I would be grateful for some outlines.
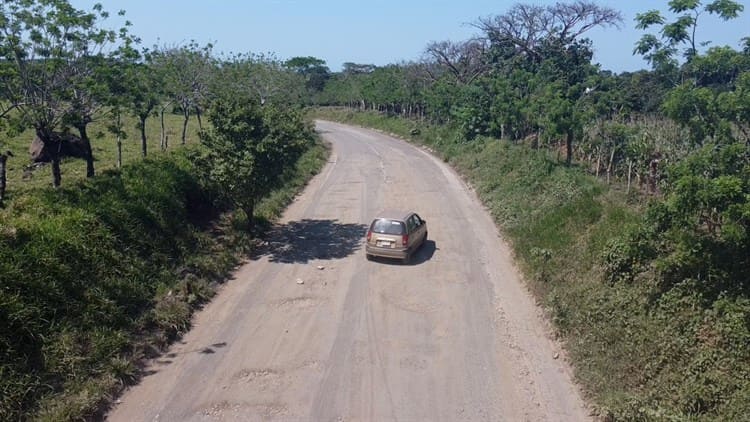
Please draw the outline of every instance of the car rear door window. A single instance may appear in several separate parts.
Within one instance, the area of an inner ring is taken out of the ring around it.
[[[415,224],[414,216],[412,214],[407,220],[407,228],[409,233],[413,232],[414,230],[417,226],[417,224]]]
[[[398,221],[394,220],[384,219],[375,220],[372,224],[371,231],[376,233],[394,235],[402,235],[406,233],[406,228],[403,222]]]

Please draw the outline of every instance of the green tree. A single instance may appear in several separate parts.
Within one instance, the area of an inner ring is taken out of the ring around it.
[[[258,201],[278,184],[286,168],[295,162],[306,147],[310,134],[300,114],[283,110],[272,105],[264,107],[236,96],[218,99],[208,114],[212,127],[201,132],[201,141],[208,151],[204,160],[209,179],[215,183],[223,193],[225,198],[243,211],[248,218],[248,228],[252,228],[255,207]]]
[[[593,2],[584,0],[579,0],[566,3],[560,2],[553,5],[543,6],[524,4],[517,4],[504,14],[479,19],[474,25],[481,30],[490,44],[491,56],[500,65],[509,60],[519,57],[532,63],[538,63],[548,57],[543,50],[551,43],[563,46],[581,41],[584,34],[594,28],[599,27],[619,26],[622,21],[621,13],[612,8],[600,6]]]
[[[284,62],[284,66],[301,76],[304,80],[307,95],[306,102],[311,104],[315,103],[315,99],[324,89],[328,80],[330,79],[331,73],[324,60],[309,56],[307,57],[294,57]]]
[[[583,36],[593,28],[600,27],[618,26],[622,20],[621,14],[613,9],[601,6],[589,1],[580,0],[567,3],[561,3],[545,6],[518,4],[504,14],[480,19],[474,25],[482,31],[488,44],[485,60],[491,68],[493,77],[508,80],[508,85],[501,83],[490,84],[491,88],[500,88],[502,93],[510,96],[510,101],[518,105],[512,110],[497,104],[492,107],[496,110],[502,110],[503,116],[493,126],[500,127],[501,137],[510,132],[524,137],[530,132],[541,128],[541,135],[549,140],[565,138],[567,164],[572,161],[574,140],[581,137],[582,128],[587,114],[581,111],[583,94],[587,92],[587,80],[596,74],[597,68],[591,65],[592,51],[591,42]]]
[[[224,193],[225,198],[244,211],[251,227],[256,202],[259,198],[259,184],[256,178],[258,171],[255,154],[258,141],[264,137],[266,133],[262,119],[262,114],[258,106],[252,103],[242,101],[220,100],[214,104],[208,116],[213,128],[201,132],[201,142],[206,146],[208,153],[205,161],[209,177]]]
[[[191,111],[195,110],[199,126],[203,126],[201,120],[202,107],[209,99],[209,88],[212,75],[216,67],[211,54],[213,48],[212,43],[202,47],[193,41],[185,45],[177,47],[154,48],[151,53],[151,60],[159,70],[165,86],[165,92],[175,104],[179,107],[183,117],[181,136],[181,144],[186,144],[187,129]]]
[[[288,68],[272,55],[242,53],[225,58],[220,62],[218,77],[213,79],[214,82],[211,87],[212,94],[222,98],[239,95],[257,105],[263,106],[268,104],[285,105],[299,104],[301,100],[305,95],[305,79],[302,75]]]
[[[666,115],[690,130],[692,140],[694,144],[700,146],[708,139],[713,139],[718,136],[726,137],[731,136],[727,121],[722,117],[718,100],[718,92],[706,87],[695,88],[691,80],[679,86],[668,93],[662,107]]]
[[[139,120],[136,126],[140,133],[142,157],[146,157],[148,153],[148,145],[146,131],[146,121],[160,103],[162,95],[160,87],[161,81],[158,74],[150,63],[147,55],[145,62],[141,60],[141,56],[132,50],[127,56],[128,60],[123,60],[122,79],[124,83],[120,85],[124,88],[123,97],[123,105]]]
[[[719,111],[724,118],[736,124],[737,129],[744,139],[745,143],[750,147],[750,70],[739,76],[737,81],[735,90],[721,93],[717,101],[719,105]]]
[[[730,0],[714,0],[704,6],[700,0],[669,0],[668,5],[670,12],[678,15],[673,22],[668,22],[659,10],[654,9],[636,15],[636,28],[645,30],[653,26],[660,27],[660,36],[645,34],[637,43],[633,53],[641,55],[656,68],[666,68],[676,66],[677,60],[675,56],[684,45],[682,54],[689,61],[697,55],[700,44],[697,39],[697,33],[699,18],[705,13],[718,16],[722,20],[736,19],[744,9],[743,4]]]

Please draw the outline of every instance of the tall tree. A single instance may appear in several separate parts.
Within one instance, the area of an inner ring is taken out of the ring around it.
[[[123,54],[122,65],[124,66],[121,73],[124,82],[123,105],[138,119],[137,128],[140,132],[142,157],[146,157],[148,153],[148,145],[146,131],[146,121],[160,103],[162,96],[161,82],[158,72],[150,63],[149,54],[144,59],[137,52],[130,50],[129,54]]]
[[[310,136],[299,113],[282,111],[271,104],[263,107],[241,95],[230,95],[229,97],[218,99],[209,111],[209,119],[212,124],[210,129],[201,132],[201,141],[206,148],[207,154],[203,161],[207,166],[206,170],[209,177],[224,193],[225,198],[244,211],[248,220],[248,228],[252,229],[255,206],[260,199],[278,184],[286,167],[295,162],[306,146],[306,139]]]
[[[283,62],[279,61],[273,54],[251,54],[244,57],[246,66],[249,66],[249,85],[251,89],[255,94],[260,105],[264,105],[268,103],[281,104],[294,104],[298,103],[304,90],[305,82],[303,77],[285,67]]]
[[[619,26],[622,21],[621,13],[611,8],[600,6],[591,1],[579,0],[569,3],[560,2],[553,5],[543,6],[523,4],[517,4],[504,14],[479,19],[474,25],[484,32],[492,47],[512,52],[537,62],[543,59],[543,53],[544,43],[552,41],[562,45],[567,45],[578,40],[588,31],[597,27]]]
[[[284,66],[301,76],[304,80],[308,98],[305,100],[309,103],[314,103],[316,98],[323,90],[327,82],[331,77],[331,73],[324,60],[309,56],[307,57],[294,57],[284,62]]]
[[[583,36],[594,27],[618,27],[622,21],[621,13],[611,8],[600,6],[591,1],[579,0],[568,3],[558,3],[546,6],[519,4],[511,8],[506,14],[480,19],[474,25],[483,31],[484,37],[489,44],[488,59],[492,64],[496,77],[509,79],[515,90],[504,90],[517,96],[519,105],[527,103],[531,112],[528,118],[518,120],[519,116],[509,112],[508,118],[529,127],[539,126],[547,137],[561,137],[565,139],[566,163],[572,162],[574,139],[580,136],[586,114],[581,112],[580,103],[586,90],[585,81],[597,72],[591,64],[592,53],[591,42]],[[535,124],[528,124],[529,119],[535,120]],[[504,122],[501,133],[505,133]],[[503,87],[500,83],[494,87]]]
[[[680,48],[684,46],[682,53],[688,61],[697,55],[700,44],[697,38],[698,19],[705,13],[717,16],[724,21],[737,18],[744,9],[743,4],[730,0],[714,0],[704,6],[700,0],[669,0],[668,5],[670,12],[678,15],[673,22],[667,22],[667,20],[659,10],[654,9],[636,15],[636,28],[643,30],[656,26],[660,28],[661,35],[644,34],[635,46],[634,53],[641,55],[656,68],[674,67],[677,63],[676,55]]]
[[[196,111],[197,116],[201,115],[203,105],[207,100],[209,93],[208,87],[211,75],[215,68],[215,64],[211,54],[213,47],[210,43],[202,47],[193,41],[186,45],[178,47],[156,47],[152,52],[152,60],[159,69],[164,80],[165,90],[179,107],[183,115],[183,122],[181,136],[182,145],[186,143],[187,129],[190,115],[192,110]]]
[[[480,40],[470,40],[462,42],[453,42],[449,41],[435,42],[428,44],[425,51],[425,60],[436,64],[439,72],[432,71],[436,68],[432,66],[425,66],[424,70],[434,81],[445,75],[450,75],[452,80],[459,84],[470,84],[477,78],[486,73],[489,69],[487,61],[486,48],[485,43]]]

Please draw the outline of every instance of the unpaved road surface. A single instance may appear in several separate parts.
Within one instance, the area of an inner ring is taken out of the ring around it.
[[[334,147],[329,163],[289,208],[269,239],[268,249],[239,269],[214,300],[194,318],[194,328],[163,356],[152,363],[140,384],[128,390],[107,418],[112,421],[352,421],[578,421],[590,419],[563,358],[556,359],[560,349],[550,336],[538,309],[523,286],[509,252],[492,221],[474,195],[446,165],[418,148],[373,131],[320,121],[316,127]],[[367,223],[382,208],[415,209],[428,223],[430,238],[408,266],[383,260],[367,262],[362,243]]]

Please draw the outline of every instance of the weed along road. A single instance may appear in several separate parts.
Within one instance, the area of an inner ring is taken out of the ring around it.
[[[492,221],[472,192],[447,165],[418,148],[376,132],[328,122],[317,122],[317,129],[334,148],[328,164],[289,208],[269,237],[267,249],[241,267],[215,298],[194,319],[194,328],[166,353],[149,365],[141,382],[126,392],[107,418],[112,421],[202,421],[206,420],[337,421],[502,421],[578,421],[590,419],[557,344],[551,338],[538,308],[523,286],[508,250]],[[408,264],[380,259],[366,261],[363,242],[368,222],[383,208],[414,210],[429,223],[428,240]]]

